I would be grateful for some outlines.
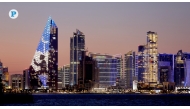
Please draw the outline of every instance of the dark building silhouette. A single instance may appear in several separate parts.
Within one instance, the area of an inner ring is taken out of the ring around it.
[[[79,65],[78,66],[78,85],[80,90],[85,90],[83,89],[89,90],[95,87],[99,87],[97,86],[98,84],[97,85],[98,82],[98,74],[97,70],[98,70],[96,67],[96,61],[92,59],[94,58],[87,56],[86,55],[86,51],[82,51],[82,57]]]
[[[26,69],[24,70],[23,71],[23,89],[26,90],[31,88],[30,85],[30,78],[29,71],[30,70]]]
[[[169,66],[161,66],[160,69],[160,83],[167,82],[169,82],[169,80],[171,72],[171,67]]]
[[[49,17],[43,33],[41,39],[39,43],[33,59],[30,68],[29,66],[29,71],[31,83],[32,89],[44,88],[48,89],[52,89],[57,90],[58,86],[58,47],[58,29],[54,21]]]
[[[160,76],[163,74],[159,74],[162,72],[161,69],[163,67],[165,67],[164,70],[167,66],[168,68],[166,69],[169,69],[168,76],[168,81],[167,82],[174,82],[174,55],[172,54],[168,54],[164,53],[160,54],[162,53],[159,54],[158,62],[159,64],[158,69],[158,71],[159,69],[158,74],[159,72],[158,78],[162,78]],[[167,81],[163,81],[165,82]]]

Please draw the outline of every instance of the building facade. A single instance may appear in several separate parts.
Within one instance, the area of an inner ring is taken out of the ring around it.
[[[32,89],[34,89],[43,88],[56,90],[58,87],[58,83],[57,85],[58,79],[58,28],[55,23],[54,20],[53,21],[51,17],[49,17],[47,22],[43,33],[39,43],[36,51],[32,60],[31,64],[29,68]]]
[[[125,60],[124,61],[124,65],[126,76],[125,80],[126,78],[126,86],[128,89],[132,89],[133,85],[133,81],[138,79],[137,75],[135,73],[135,68],[136,64],[135,59],[136,61],[136,56],[134,51],[129,51],[128,53],[124,54]]]
[[[21,74],[15,74],[11,75],[11,81],[10,79],[11,87],[12,89],[21,90],[23,89],[23,75]]]
[[[6,67],[4,66],[3,68],[2,81],[6,88],[9,87],[9,76],[8,67]]]
[[[30,80],[29,69],[25,69],[24,71],[23,69],[23,90],[31,89],[30,84]]]
[[[190,53],[181,52],[183,51],[181,50],[180,50],[176,53],[178,54],[174,56],[175,60],[174,73],[174,81],[177,87],[185,87],[187,83],[188,79],[186,79],[186,78],[188,74],[187,75],[188,68],[186,64],[186,60],[189,60],[190,58]],[[187,62],[188,64],[188,61]]]
[[[117,68],[118,62],[116,58],[114,56],[105,54],[93,53],[89,53],[89,57],[93,57],[91,58],[94,59],[96,61],[97,65],[98,73],[99,77],[98,80],[99,78],[99,83],[97,84],[99,84],[98,88],[107,88],[112,86],[116,86],[117,72],[118,74]]]
[[[146,59],[146,54],[145,49],[145,45],[141,45],[139,46],[138,47],[138,61],[136,61],[136,62],[138,66],[138,81],[140,82],[144,81],[145,76],[144,78],[145,75],[144,75],[146,67],[146,61],[145,63]]]
[[[63,72],[61,67],[59,67],[58,70],[58,89],[62,89],[63,87],[63,73],[65,72]]]
[[[62,87],[66,88],[64,87],[69,86],[69,81],[70,83],[69,79],[70,81],[69,77],[70,79],[70,65],[64,65],[62,69],[63,75],[63,77],[62,84],[63,82]]]
[[[113,55],[113,58],[114,56],[117,60],[117,64],[118,62],[117,67],[117,73],[118,71],[117,75],[116,84],[118,86],[124,86],[125,79],[124,81],[124,79],[126,76],[123,70],[123,61],[122,54],[116,54],[118,55]]]
[[[70,85],[74,85],[78,84],[78,65],[81,60],[82,52],[83,51],[85,50],[85,36],[81,31],[77,30],[75,30],[77,31],[73,33],[73,37],[70,38]]]
[[[158,69],[158,73],[160,73],[163,71],[160,70],[160,68],[165,66],[165,68],[166,66],[169,72],[168,73],[168,81],[166,82],[174,82],[174,55],[173,54],[159,53],[159,57],[158,61],[159,59],[158,63],[159,63]],[[161,74],[159,74],[158,77],[159,79]],[[162,82],[161,80],[160,82]]]
[[[148,33],[147,31],[147,38],[146,53],[147,54],[146,59],[146,67],[144,75],[145,78],[144,79],[145,82],[158,82],[158,43],[157,45],[158,41],[158,38],[157,33],[149,31]]]
[[[169,66],[160,66],[159,76],[160,80],[159,79],[160,83],[166,82],[170,82],[171,78],[170,80],[171,76],[171,67]]]
[[[78,85],[80,90],[91,90],[93,88],[98,88],[99,77],[98,76],[98,71],[96,67],[97,67],[96,62],[92,57],[86,56],[86,51],[82,51],[82,60],[81,60],[79,65],[78,68],[79,66],[78,70],[79,68],[78,79]]]

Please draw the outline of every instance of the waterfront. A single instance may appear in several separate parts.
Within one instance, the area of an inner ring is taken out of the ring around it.
[[[33,94],[33,103],[17,103],[3,104],[6,106],[189,106],[190,104],[190,94]]]

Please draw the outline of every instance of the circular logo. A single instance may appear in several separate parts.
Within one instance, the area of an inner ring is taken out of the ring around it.
[[[9,11],[9,17],[12,19],[16,19],[17,18],[19,13],[18,12],[16,9],[13,9]]]

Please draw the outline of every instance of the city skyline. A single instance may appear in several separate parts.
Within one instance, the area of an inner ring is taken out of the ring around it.
[[[158,33],[158,53],[170,53],[177,54],[178,49],[182,49],[185,52],[190,52],[189,48],[188,39],[190,24],[189,20],[190,18],[190,3],[0,3],[0,7],[4,10],[0,10],[0,16],[3,22],[0,28],[1,35],[0,46],[1,51],[0,58],[3,65],[8,67],[11,74],[17,73],[21,73],[25,68],[29,68],[33,54],[36,49],[36,45],[37,45],[48,17],[51,15],[59,27],[59,42],[58,66],[62,66],[69,63],[70,57],[70,39],[77,28],[85,34],[86,46],[90,52],[99,53],[106,53],[113,55],[120,53],[123,55],[131,50],[137,51],[139,45],[146,44],[146,32],[153,31]],[[18,18],[13,20],[9,18],[8,13],[12,9],[17,9],[19,13]],[[60,15],[63,10],[64,15]],[[53,7],[47,7],[51,4]]]

